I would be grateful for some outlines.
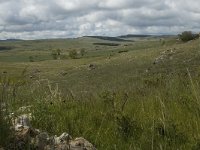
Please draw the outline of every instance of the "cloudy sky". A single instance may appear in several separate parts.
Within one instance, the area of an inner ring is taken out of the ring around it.
[[[56,38],[77,37],[85,35],[97,35],[114,36],[128,34],[175,34],[185,30],[200,31],[200,1],[198,0],[0,0],[0,39],[14,38],[27,39]]]

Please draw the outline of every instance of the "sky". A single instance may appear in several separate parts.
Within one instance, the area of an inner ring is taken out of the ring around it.
[[[199,10],[200,0],[0,0],[0,39],[34,39],[57,38],[71,38],[89,35],[110,36],[116,36],[130,34],[177,34],[183,31],[190,30],[196,32],[200,31],[200,8]]]

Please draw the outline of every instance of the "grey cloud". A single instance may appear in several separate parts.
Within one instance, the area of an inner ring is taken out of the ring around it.
[[[191,30],[198,31],[200,24],[200,10],[197,8],[200,6],[200,2],[195,0],[185,1],[187,0],[108,0],[67,0],[0,0],[0,39],[9,38],[18,38],[29,39],[46,38],[75,37],[85,35],[106,35],[113,36],[123,34],[176,34],[183,30]]]

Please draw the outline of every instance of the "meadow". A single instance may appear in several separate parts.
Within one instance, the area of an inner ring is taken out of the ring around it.
[[[200,39],[187,42],[178,41],[176,36],[154,37],[125,37],[121,40],[95,37],[84,37],[73,39],[61,39],[26,41],[0,41],[0,104],[1,108],[0,115],[0,145],[5,146],[12,133],[9,129],[9,119],[4,118],[14,111],[18,116],[17,111],[21,106],[31,106],[32,120],[31,122],[34,127],[52,134],[60,135],[64,131],[75,137],[81,136],[89,140],[98,150],[158,150],[175,150],[179,149],[184,150],[196,150],[200,149],[200,61]],[[77,57],[73,59],[69,57],[69,53],[72,49],[77,51]],[[59,57],[55,59],[51,54],[58,49],[61,51]],[[84,48],[84,55],[80,54]],[[6,107],[6,111],[2,110]]]

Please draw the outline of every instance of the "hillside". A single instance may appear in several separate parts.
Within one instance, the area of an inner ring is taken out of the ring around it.
[[[184,43],[176,40],[176,37],[144,37],[138,36],[137,40],[131,41],[101,38],[97,37],[84,37],[73,39],[63,39],[45,40],[0,42],[0,47],[13,47],[9,49],[0,50],[0,80],[1,96],[6,104],[9,113],[14,112],[19,108],[23,106],[31,106],[31,111],[33,118],[30,122],[34,127],[48,132],[53,135],[59,135],[65,131],[74,137],[81,136],[89,140],[98,150],[113,149],[121,150],[126,149],[156,149],[199,149],[200,136],[198,131],[200,122],[199,117],[200,108],[199,103],[200,97],[199,93],[200,69],[200,54],[199,39]],[[69,58],[69,53],[72,49],[78,52],[76,59]],[[52,55],[52,52],[58,49],[62,52],[56,60]],[[105,45],[105,43],[117,43],[119,45],[111,46]],[[83,48],[85,52],[84,55],[80,55]],[[93,43],[104,43],[97,46]],[[0,132],[6,134],[7,130]],[[4,135],[0,134],[1,140]],[[4,142],[0,140],[0,145]]]

